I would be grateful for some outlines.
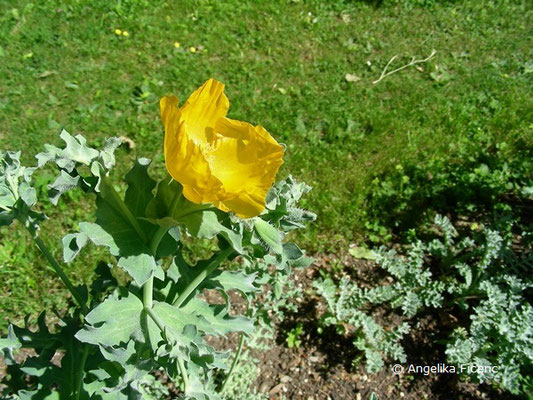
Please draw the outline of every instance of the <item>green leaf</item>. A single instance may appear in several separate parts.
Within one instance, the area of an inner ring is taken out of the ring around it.
[[[296,261],[302,258],[304,255],[303,251],[295,244],[291,242],[283,244],[283,257],[289,261]]]
[[[38,164],[38,168],[42,168],[45,164],[58,158],[61,153],[61,149],[55,146],[49,144],[45,144],[44,147],[45,147],[45,151],[41,153],[38,153],[35,157],[37,158]]]
[[[163,338],[160,329],[144,311],[142,301],[130,292],[120,299],[117,294],[110,296],[93,310],[85,317],[86,323],[83,329],[76,333],[76,338],[82,342],[94,344],[100,346],[103,356],[109,359],[123,364],[140,351],[131,341],[141,344],[148,344],[154,352]],[[180,346],[187,346],[190,340],[182,334],[186,325],[200,326],[205,328],[211,326],[202,316],[195,312],[177,308],[165,303],[155,301],[152,310],[155,315],[163,322],[166,336],[170,336],[175,343]]]
[[[145,217],[145,212],[148,205],[154,197],[153,192],[157,182],[149,176],[147,171],[150,164],[151,160],[145,158],[141,158],[136,161],[134,167],[125,175],[125,180],[128,185],[128,188],[125,195],[125,203],[135,217]]]
[[[68,171],[68,172],[72,172],[77,162],[85,165],[90,166],[91,162],[99,156],[99,151],[89,147],[86,144],[86,140],[82,135],[71,136],[66,130],[62,130],[60,136],[66,144],[66,148],[62,149],[56,162],[59,167]]]
[[[271,225],[269,223],[258,217],[254,218],[254,226],[257,232],[261,238],[266,244],[270,248],[277,254],[281,254],[283,252],[283,248],[280,233]]]
[[[137,297],[130,293],[126,296],[119,299],[116,295],[110,296],[88,314],[85,317],[86,324],[83,329],[77,332],[75,336],[80,341],[97,345],[111,346],[117,346],[122,343],[126,343],[131,339],[143,342],[143,333],[141,325],[141,314],[143,310],[143,304]]]
[[[273,287],[274,293],[274,295],[276,299],[280,299],[282,294],[283,290],[282,286],[280,282],[275,282]]]
[[[80,178],[79,176],[73,176],[63,170],[61,170],[60,174],[53,183],[49,185],[49,197],[52,204],[57,205],[58,202],[61,195],[70,190],[78,186]]]
[[[0,187],[0,206],[4,210],[8,210],[14,206],[17,200],[15,197],[15,195],[10,187],[4,183]]]
[[[225,305],[210,305],[198,298],[193,297],[180,308],[160,305],[160,309],[166,312],[170,318],[177,318],[178,324],[172,323],[176,330],[184,329],[185,324],[189,323],[196,326],[200,330],[209,334],[224,334],[234,331],[243,331],[248,333],[253,330],[253,324],[249,319],[241,317],[234,318],[229,316]],[[213,275],[197,288],[197,292],[206,287],[223,287],[227,290],[234,289],[249,293],[258,290],[252,284],[256,275],[247,275],[225,271]],[[205,263],[209,263],[210,260],[202,260],[194,267],[187,265],[179,254],[174,257],[173,262],[167,272],[167,276],[175,282],[173,290],[181,293],[188,284],[192,282]],[[179,317],[180,313],[191,315]],[[187,317],[187,321],[179,319]],[[193,320],[193,316],[200,319]],[[173,313],[179,316],[172,317]]]
[[[13,220],[17,218],[25,223],[29,223],[36,228],[38,223],[44,219],[44,214],[30,210],[37,200],[36,191],[31,185],[31,176],[36,168],[29,168],[21,165],[20,160],[21,152],[0,152],[0,225],[9,225]]]
[[[60,135],[65,143],[65,148],[60,148],[49,145],[45,145],[45,151],[36,155],[39,169],[47,163],[53,161],[61,170],[61,175],[52,187],[52,202],[56,203],[59,196],[68,190],[79,185],[86,190],[91,190],[98,193],[102,178],[107,174],[109,169],[115,164],[114,152],[121,142],[119,138],[111,138],[107,139],[103,150],[99,151],[86,145],[86,139],[80,135],[73,137],[67,131],[63,130]],[[93,177],[89,177],[81,180],[76,169],[80,165],[89,166]]]
[[[68,314],[60,318],[60,323],[56,324],[52,333],[48,329],[44,312],[39,317],[37,323],[37,330],[32,323],[30,330],[28,319],[24,328],[13,326],[8,328],[8,339],[16,338],[23,348],[32,348],[35,354],[18,363],[9,349],[3,353],[11,379],[2,381],[9,386],[7,392],[14,391],[24,399],[27,394],[31,399],[56,398],[54,393],[61,393],[63,398],[71,398],[74,391],[74,376],[81,368],[81,356],[86,346],[75,339],[74,334],[79,326],[79,316],[76,312],[74,315]],[[95,354],[91,355],[89,350],[88,356],[91,363],[102,359],[101,355]],[[58,365],[54,355],[61,349],[62,356]],[[38,379],[27,380],[30,376]]]
[[[141,237],[139,230],[146,236],[153,234],[153,228],[145,221],[138,222],[133,215],[127,216],[128,211],[123,209],[123,205],[113,189],[109,187],[107,182],[103,180],[100,194],[96,200],[96,223],[80,222],[80,233],[66,236],[64,242],[64,257],[66,261],[71,260],[87,242],[86,237],[96,245],[108,247],[111,254],[119,258],[118,265],[131,275],[138,285],[142,285],[154,273],[160,273],[160,269],[145,242],[145,238]],[[137,189],[131,190],[138,193],[138,185],[134,184]],[[137,206],[142,203],[135,203]]]
[[[179,246],[181,235],[178,227],[170,227],[167,232],[161,241],[157,250],[157,258],[163,258],[176,253],[179,248]]]
[[[158,269],[158,265],[145,244],[128,222],[119,216],[109,207],[103,206],[98,209],[100,216],[98,220],[103,222],[101,224],[84,222],[80,224],[80,233],[65,238],[70,240],[66,247],[64,241],[64,255],[65,261],[71,260],[79,251],[79,245],[86,243],[85,237],[91,240],[95,245],[108,247],[111,254],[115,256],[119,257],[118,266],[124,269],[136,282],[140,286],[149,279],[150,275]]]
[[[198,238],[211,239],[218,235],[219,235],[228,241],[237,253],[243,253],[242,244],[242,236],[238,233],[224,226],[220,221],[220,213],[212,210],[202,210],[204,211],[195,212],[188,215],[177,217],[177,221],[184,226],[189,234]]]
[[[10,351],[19,349],[21,346],[21,344],[18,338],[17,338],[12,325],[8,325],[8,336],[5,338],[0,338],[0,350],[5,351],[3,350],[8,350]]]
[[[196,297],[192,299],[179,309],[180,311],[198,315],[204,318],[206,322],[197,324],[197,328],[207,334],[213,334],[224,335],[231,332],[244,332],[248,334],[252,333],[254,329],[252,320],[241,316],[235,317],[229,316],[225,305],[211,305],[199,298]]]
[[[102,163],[106,169],[110,170],[115,164],[115,158],[114,154],[115,150],[119,147],[122,142],[119,137],[110,137],[112,138],[107,138],[104,147],[104,149],[100,151],[100,158]]]
[[[169,225],[164,225],[163,218],[172,217],[172,208],[178,208],[176,207],[172,207],[172,203],[176,196],[180,196],[182,192],[182,186],[168,175],[165,178],[158,182],[155,196],[149,204],[146,212],[146,216],[157,222],[160,226],[175,226],[175,221],[171,220],[169,221]],[[183,210],[184,206],[181,204],[182,212],[191,212],[195,209]],[[205,209],[205,206],[201,207]]]
[[[88,235],[84,233],[74,233],[65,235],[62,240],[63,246],[63,255],[64,261],[68,263],[73,260],[84,246],[88,243],[89,239]]]
[[[248,275],[241,272],[221,271],[217,271],[204,283],[208,287],[221,288],[225,291],[232,290],[238,290],[244,293],[255,293],[258,289],[253,284],[256,277],[256,273]]]
[[[100,261],[97,266],[95,270],[95,277],[91,284],[91,293],[93,298],[98,298],[107,292],[111,288],[115,288],[119,285],[116,279],[111,272],[112,265],[104,262]]]
[[[298,204],[302,196],[312,189],[304,183],[298,183],[290,176],[285,180],[281,181],[271,188],[266,199],[266,206],[267,212],[260,217],[276,226],[284,232],[304,227],[305,223],[316,220],[316,214],[302,209],[298,208]]]
[[[159,269],[154,257],[148,254],[141,254],[137,255],[133,255],[125,257],[120,257],[117,265],[123,269],[131,275],[139,286],[143,285],[151,276],[154,273],[159,273],[158,268]]]
[[[295,268],[304,268],[308,266],[314,262],[315,261],[317,261],[314,258],[305,256],[302,256],[302,257],[296,260],[290,262],[290,265]]]
[[[208,321],[206,320],[193,309],[178,308],[164,302],[158,302],[154,302],[153,311],[164,323],[166,328],[171,329],[174,338],[181,338],[184,328],[188,325],[194,326],[201,330],[206,329],[210,329]]]
[[[41,385],[39,385],[39,389],[32,391],[27,391],[23,390],[18,393],[20,400],[33,400],[37,399],[42,400],[60,400],[60,394],[56,391],[51,391],[50,388],[44,387]]]
[[[63,240],[64,248],[64,258],[67,262],[72,260],[86,244],[90,240],[96,245],[108,247],[111,254],[118,258],[118,266],[130,274],[139,286],[145,283],[152,274],[163,276],[161,268],[156,261],[147,245],[147,239],[153,236],[157,227],[144,220],[146,208],[154,196],[152,192],[156,184],[149,176],[147,170],[151,160],[143,158],[138,160],[125,177],[128,187],[123,202],[107,180],[102,180],[99,186],[99,194],[96,200],[97,209],[95,223],[80,223],[80,233],[67,235]],[[158,256],[165,256],[177,250],[176,240],[180,238],[175,232],[171,231],[164,236],[158,251]],[[99,167],[95,173],[100,173]]]
[[[220,235],[229,242],[237,252],[242,253],[242,235],[224,225],[223,221],[228,219],[228,214],[215,210],[210,204],[195,204],[180,195],[182,191],[181,185],[168,176],[158,183],[156,195],[147,208],[147,216],[149,221],[158,225],[168,227],[181,226],[191,235],[200,238],[211,239],[218,235]],[[172,204],[176,196],[180,196],[176,204]]]

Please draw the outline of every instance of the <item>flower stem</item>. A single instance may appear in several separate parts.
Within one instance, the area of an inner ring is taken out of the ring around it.
[[[154,278],[153,273],[148,280],[143,284],[143,304],[145,308],[151,309],[153,305],[153,284]]]
[[[168,230],[169,228],[164,226],[160,226],[154,235],[150,243],[150,251],[155,258],[157,254],[157,250],[161,241]]]
[[[241,355],[245,337],[244,333],[241,333],[239,342],[237,352],[233,360],[229,371],[221,387],[220,392],[221,393],[223,393],[228,383],[229,382],[235,367],[237,364],[239,360]]]
[[[151,309],[153,304],[153,284],[154,278],[153,273],[148,280],[144,283],[143,288],[143,303],[144,307]],[[150,246],[151,253],[156,257],[157,250],[160,243],[162,239],[166,233],[168,229],[167,227],[160,226],[154,235],[151,241]]]
[[[151,309],[153,305],[153,282],[154,278],[153,273],[143,286],[143,304],[146,309]],[[153,256],[157,258],[157,250],[162,239],[167,232],[169,228],[164,226],[160,226],[152,238],[150,245],[150,250]],[[171,216],[174,211],[177,205],[178,201],[182,194],[181,189],[175,193],[170,208]]]
[[[32,238],[35,242],[37,246],[43,254],[53,268],[55,272],[59,277],[71,293],[73,297],[80,307],[83,314],[86,315],[89,311],[80,294],[76,289],[62,269],[58,262],[48,249],[44,242],[42,240],[37,234],[34,228],[30,226],[26,226]]]
[[[78,373],[77,378],[75,397],[76,400],[78,400],[80,397],[82,389],[83,383],[85,364],[87,359],[89,348],[88,344],[85,344],[83,350]]]
[[[196,277],[185,289],[174,302],[173,305],[179,308],[183,303],[196,288],[218,267],[222,261],[226,259],[234,250],[230,247],[229,247],[222,250],[211,259],[210,261]]]

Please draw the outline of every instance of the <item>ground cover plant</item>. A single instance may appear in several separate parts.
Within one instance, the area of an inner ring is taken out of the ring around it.
[[[290,237],[315,254],[316,261],[307,272],[275,277],[290,290],[275,286],[258,313],[275,329],[268,332],[276,341],[269,350],[242,349],[247,358],[242,377],[260,371],[255,390],[264,394],[283,385],[286,397],[336,395],[332,383],[341,389],[337,397],[370,396],[373,391],[385,398],[401,395],[418,399],[421,394],[454,392],[460,383],[441,379],[392,377],[385,347],[378,351],[386,366],[366,381],[365,356],[354,347],[350,329],[321,318],[328,305],[311,280],[331,280],[336,291],[346,275],[365,288],[380,286],[386,271],[362,258],[383,244],[404,255],[417,240],[427,243],[439,237],[434,224],[436,214],[446,216],[462,237],[481,235],[479,230],[495,229],[511,247],[523,242],[521,232],[529,232],[531,172],[531,39],[528,33],[532,11],[526,1],[308,1],[240,2],[191,1],[151,3],[132,0],[116,2],[25,1],[0,3],[0,150],[22,149],[22,165],[32,165],[44,142],[61,147],[60,129],[82,134],[91,148],[102,149],[108,137],[121,137],[123,144],[114,151],[119,162],[110,172],[110,181],[120,182],[136,159],[152,158],[152,165],[163,162],[162,130],[157,112],[159,98],[171,92],[188,94],[211,76],[227,83],[233,118],[259,122],[288,147],[279,177],[296,176],[315,188],[300,203],[318,214],[317,222]],[[26,234],[12,226],[0,228],[0,329],[5,336],[9,320],[21,326],[27,314],[33,330],[40,310],[67,310],[72,304],[68,292],[46,267],[46,261]],[[82,191],[71,190],[61,196],[56,207],[47,201],[56,173],[49,163],[33,178],[39,209],[51,218],[40,223],[44,243],[57,259],[61,259],[63,232],[79,232],[81,222],[96,209]],[[471,311],[457,313],[465,319],[441,324],[446,314],[431,307],[412,317],[418,325],[385,302],[372,316],[385,333],[407,321],[410,332],[388,338],[403,347],[408,363],[415,355],[414,337],[421,342],[435,333],[416,327],[436,321],[448,341],[455,327],[463,326],[467,330],[453,339],[468,341]],[[88,284],[99,277],[93,267],[101,260],[114,263],[103,247],[80,252],[65,269],[75,285]],[[182,240],[184,257],[188,263],[211,256],[216,246],[208,240]],[[508,210],[520,211],[521,220],[511,225],[512,239],[493,225]],[[446,359],[445,346],[434,345],[440,362]],[[152,179],[159,181],[165,177],[161,169],[151,168]],[[347,362],[322,354],[345,351]],[[261,271],[265,283],[273,270],[264,264]],[[380,346],[362,343],[360,347],[376,351]],[[389,75],[414,60],[422,61]],[[231,346],[236,349],[239,341],[230,335]],[[312,354],[314,362],[304,358],[302,352]],[[298,374],[292,362],[300,359]],[[476,229],[462,229],[465,222]],[[342,347],[329,348],[325,341]],[[393,318],[381,320],[383,312]]]
[[[425,242],[418,240],[414,242],[406,255],[401,257],[394,251],[381,247],[375,255],[378,265],[390,274],[391,281],[372,288],[362,288],[345,277],[336,285],[330,277],[315,280],[314,286],[327,301],[328,307],[320,322],[322,326],[336,325],[342,332],[348,324],[355,345],[361,354],[354,362],[364,361],[367,371],[376,372],[384,367],[384,358],[404,363],[408,360],[401,341],[417,321],[415,317],[425,311],[443,309],[454,322],[449,325],[455,328],[440,342],[445,344],[447,361],[465,377],[480,382],[488,382],[501,385],[507,391],[525,396],[531,392],[531,378],[533,338],[531,327],[532,307],[527,297],[533,284],[527,270],[531,267],[530,234],[526,234],[517,252],[515,238],[510,233],[510,223],[499,227],[501,231],[479,226],[473,229],[474,236],[459,234],[447,218],[437,216],[435,222],[442,236]],[[395,327],[391,322],[376,322],[371,312],[373,306],[387,304],[406,318]]]

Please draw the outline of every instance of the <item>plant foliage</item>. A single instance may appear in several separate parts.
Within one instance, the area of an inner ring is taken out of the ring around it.
[[[5,395],[23,399],[104,399],[159,398],[169,390],[156,382],[151,373],[161,369],[180,387],[184,398],[202,400],[220,398],[218,376],[228,373],[231,362],[228,352],[217,351],[205,341],[208,336],[225,336],[233,332],[249,336],[265,313],[256,308],[241,316],[231,311],[229,292],[237,292],[250,302],[266,283],[280,289],[290,274],[292,266],[307,266],[311,260],[295,244],[284,242],[285,233],[315,219],[315,214],[297,208],[298,201],[310,188],[289,178],[272,188],[267,200],[267,209],[260,217],[244,220],[206,205],[193,204],[183,197],[181,185],[166,176],[158,182],[149,175],[150,159],[139,158],[125,177],[126,193],[122,197],[107,176],[115,163],[114,151],[119,143],[118,139],[108,139],[102,151],[89,147],[82,136],[72,136],[64,130],[61,135],[64,147],[45,146],[46,151],[38,155],[38,169],[51,162],[57,166],[59,174],[50,187],[50,201],[55,205],[64,193],[77,188],[95,195],[96,213],[93,221],[79,222],[79,232],[68,233],[63,239],[63,259],[69,263],[91,244],[106,248],[129,278],[125,285],[118,282],[110,271],[112,266],[101,262],[96,269],[97,278],[90,286],[70,287],[78,305],[59,317],[59,323],[52,327],[47,326],[44,312],[40,317],[36,331],[27,319],[25,328],[10,325],[7,338],[0,339],[0,350],[8,365],[8,374],[3,380]],[[0,183],[1,224],[9,224],[16,220],[24,222],[39,245],[38,224],[45,216],[32,210],[37,200],[30,178],[35,169],[21,166],[18,153],[0,153],[2,176]],[[184,236],[215,240],[219,247],[211,258],[189,265],[182,254]],[[207,290],[220,292],[223,303],[212,304],[203,294]],[[33,349],[37,355],[18,361],[16,354],[23,348]],[[227,270],[220,267],[227,260],[236,260],[237,270]],[[267,271],[271,266],[281,273],[270,276]]]
[[[531,327],[533,308],[528,299],[533,283],[527,272],[533,265],[529,234],[522,231],[520,242],[512,232],[512,221],[502,220],[498,226],[492,227],[470,224],[470,234],[464,231],[458,232],[446,217],[437,215],[434,221],[434,239],[424,241],[416,239],[404,256],[383,247],[375,252],[377,264],[386,271],[391,279],[371,289],[361,288],[347,278],[342,278],[337,284],[330,277],[313,282],[314,286],[327,302],[328,311],[321,320],[325,326],[333,324],[342,329],[348,324],[355,345],[365,357],[367,370],[374,372],[383,367],[385,358],[405,363],[406,357],[401,342],[402,336],[408,333],[422,311],[443,309],[456,315],[455,320],[460,321],[450,335],[443,338],[447,360],[453,365],[498,366],[497,370],[479,368],[474,375],[464,374],[480,382],[494,382],[513,393],[527,393],[531,388],[530,378],[533,365],[533,331]],[[399,310],[405,321],[394,329],[386,329],[373,319],[369,312],[372,306],[381,304]]]

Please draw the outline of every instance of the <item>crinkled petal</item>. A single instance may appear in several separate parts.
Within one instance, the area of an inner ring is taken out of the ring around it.
[[[276,142],[264,128],[224,117],[218,120],[215,129],[216,134],[214,142],[206,153],[206,158],[213,175],[221,182],[222,186],[218,192],[209,201],[222,210],[230,210],[243,218],[249,218],[257,215],[264,210],[266,194],[273,183],[276,174],[283,162],[283,147]]]
[[[179,100],[174,96],[169,97],[163,97],[160,102],[161,115],[165,129],[165,139],[164,150],[166,167],[170,175],[184,187],[183,193],[186,198],[193,202],[198,203],[204,202],[205,192],[210,190],[214,190],[221,185],[215,181],[211,174],[209,165],[204,156],[202,147],[197,145],[194,140],[190,138],[184,122],[180,121],[181,113],[177,105]]]
[[[224,93],[224,85],[213,79],[209,79],[198,89],[190,96],[181,109],[181,119],[185,124],[189,138],[199,145],[207,144],[213,140],[214,128],[217,120],[221,117],[225,117],[229,108],[229,103],[228,99]]]

